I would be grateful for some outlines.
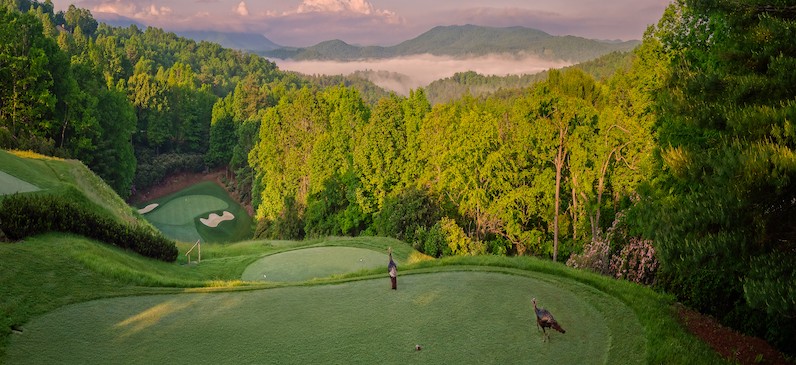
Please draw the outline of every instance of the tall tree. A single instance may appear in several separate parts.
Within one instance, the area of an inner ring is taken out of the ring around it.
[[[0,7],[0,126],[4,131],[1,141],[5,147],[33,149],[52,153],[61,128],[59,128],[73,80],[69,68],[69,61],[53,41],[45,36],[40,21],[30,13],[21,14]]]
[[[389,192],[400,187],[402,172],[406,165],[406,157],[404,153],[406,146],[406,131],[401,98],[393,94],[387,98],[381,99],[372,111],[369,122],[364,127],[354,151],[354,163],[359,174],[362,185],[357,195],[360,204],[365,212],[376,212],[381,208]]]

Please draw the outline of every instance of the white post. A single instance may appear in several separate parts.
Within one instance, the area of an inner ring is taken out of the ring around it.
[[[190,254],[193,249],[198,247],[198,255],[199,257],[198,262],[201,262],[201,249],[200,240],[196,240],[198,241],[184,254],[188,257],[188,264],[190,264],[191,263],[190,258]]]

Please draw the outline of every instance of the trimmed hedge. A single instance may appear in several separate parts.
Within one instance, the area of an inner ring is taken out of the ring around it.
[[[33,235],[54,231],[77,234],[133,251],[144,256],[168,262],[174,262],[179,254],[174,242],[144,226],[134,226],[126,225],[92,211],[83,205],[75,203],[59,196],[43,194],[14,194],[3,199],[0,209],[0,228],[10,240],[20,240]]]

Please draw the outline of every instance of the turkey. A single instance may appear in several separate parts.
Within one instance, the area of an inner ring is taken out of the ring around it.
[[[562,333],[567,333],[557,322],[549,311],[543,308],[537,308],[536,299],[537,298],[533,298],[532,300],[535,313],[536,317],[537,327],[541,327],[543,331],[543,341],[549,338],[549,334],[546,333],[545,328],[552,328]]]

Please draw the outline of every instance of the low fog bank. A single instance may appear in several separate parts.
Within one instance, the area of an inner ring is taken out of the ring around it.
[[[491,55],[462,59],[427,54],[421,55],[388,59],[378,59],[355,61],[301,61],[272,59],[281,70],[292,71],[310,75],[348,75],[358,71],[377,71],[367,73],[367,77],[373,82],[379,86],[402,95],[408,95],[410,90],[426,86],[434,81],[452,76],[458,72],[474,71],[483,75],[495,75],[499,76],[527,74],[534,74],[552,68],[560,68],[572,65],[572,62],[543,60],[533,56],[499,55]]]

